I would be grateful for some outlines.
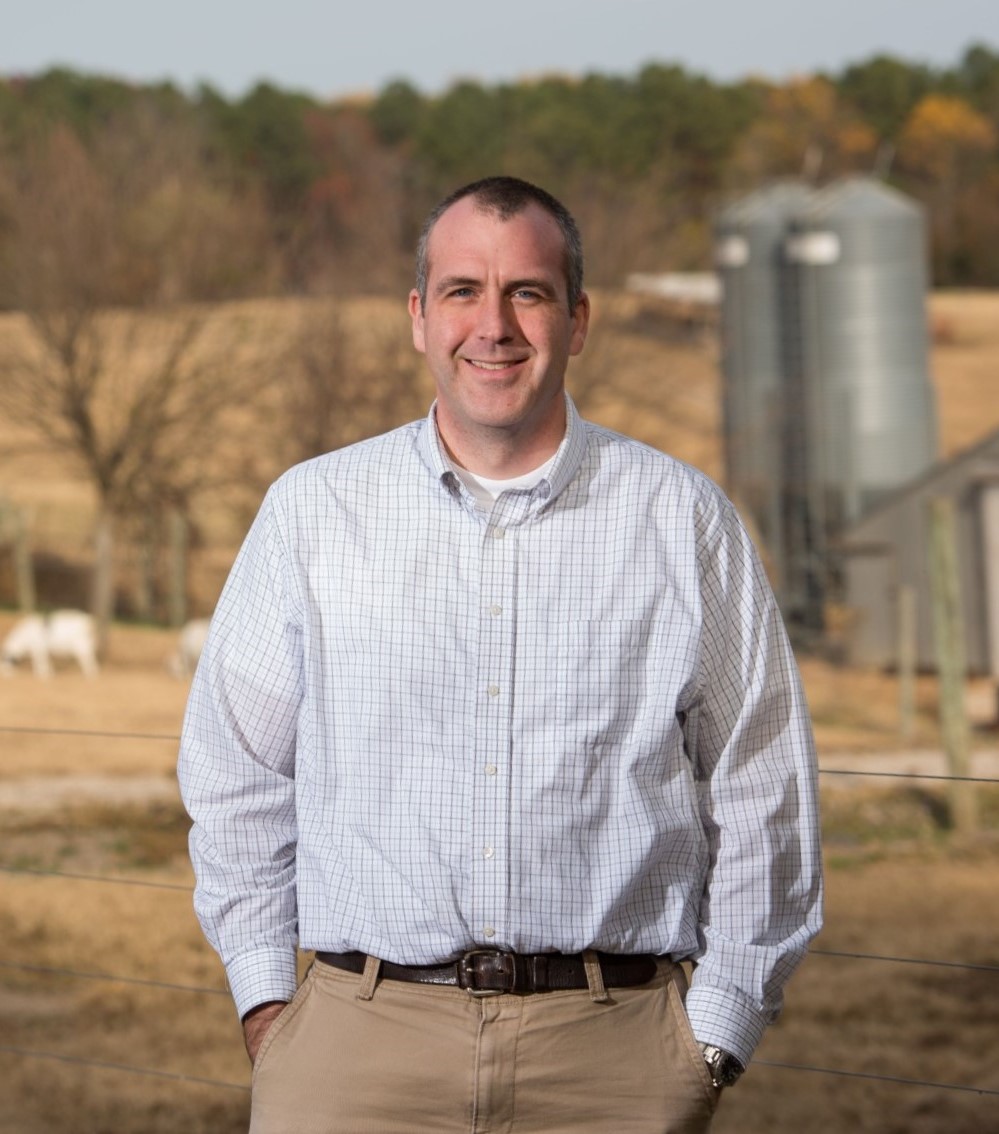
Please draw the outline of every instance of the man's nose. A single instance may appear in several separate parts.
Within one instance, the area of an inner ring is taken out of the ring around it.
[[[513,305],[509,298],[499,293],[486,292],[479,306],[476,333],[483,339],[492,342],[504,342],[513,338],[516,333],[517,324]]]

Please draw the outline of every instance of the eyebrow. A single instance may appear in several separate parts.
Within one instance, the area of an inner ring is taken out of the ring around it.
[[[546,297],[555,298],[557,294],[557,290],[548,280],[539,278],[523,278],[525,279],[513,280],[507,286],[507,290],[514,291],[524,288],[528,288],[542,292]]]
[[[548,281],[542,278],[528,277],[509,281],[504,287],[504,291],[511,292],[525,288],[529,288],[539,291],[549,298],[557,298],[557,289]],[[438,295],[452,288],[459,287],[476,287],[481,286],[481,281],[474,277],[451,276],[440,279],[433,292]]]
[[[454,287],[471,287],[478,286],[479,281],[471,277],[449,276],[441,279],[436,285],[434,289],[434,294],[440,294]]]

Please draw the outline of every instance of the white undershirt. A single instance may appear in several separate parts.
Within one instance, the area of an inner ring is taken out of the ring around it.
[[[524,474],[508,479],[497,479],[487,478],[452,463],[455,472],[475,498],[478,508],[485,512],[489,512],[494,502],[503,492],[511,490],[530,490],[546,477],[554,462],[556,454],[554,454],[540,466]]]

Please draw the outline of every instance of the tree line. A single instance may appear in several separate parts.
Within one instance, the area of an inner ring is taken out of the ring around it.
[[[940,69],[882,54],[832,73],[774,82],[756,78],[721,84],[676,65],[650,64],[631,76],[555,76],[492,86],[463,79],[439,95],[426,95],[401,78],[371,96],[326,102],[262,82],[241,98],[227,99],[207,85],[187,94],[171,84],[139,86],[62,69],[0,81],[0,153],[7,182],[30,179],[45,146],[61,132],[105,170],[117,151],[162,171],[146,220],[146,254],[179,258],[196,254],[197,266],[187,264],[184,285],[205,298],[259,292],[387,291],[406,285],[418,226],[431,204],[456,184],[499,170],[536,180],[570,202],[586,235],[592,283],[615,286],[629,270],[700,269],[710,266],[712,212],[728,197],[781,177],[803,177],[819,184],[847,172],[873,172],[925,204],[930,218],[933,281],[939,286],[997,286],[999,280],[999,50],[976,43],[953,66]],[[0,189],[0,247],[4,244],[17,203],[8,186]],[[2,292],[0,304],[16,304],[16,297]]]

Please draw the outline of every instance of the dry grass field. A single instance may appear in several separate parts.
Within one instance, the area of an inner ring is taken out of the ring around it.
[[[0,1075],[5,1088],[0,1134],[235,1134],[246,1129],[248,1069],[218,963],[201,938],[191,910],[185,821],[176,796],[173,761],[187,687],[164,668],[175,638],[166,630],[117,624],[102,675],[91,681],[68,669],[43,683],[21,672],[0,683]],[[982,834],[958,840],[947,829],[944,798],[931,781],[906,780],[865,787],[822,778],[828,876],[828,925],[790,989],[785,1015],[767,1036],[750,1073],[723,1102],[715,1128],[721,1134],[999,1134],[999,1074],[995,1059],[999,981],[999,788],[981,788]],[[607,296],[591,361],[576,380],[587,413],[720,475],[718,383],[711,343],[677,340],[644,300]],[[999,294],[933,296],[934,358],[944,452],[951,454],[999,426]],[[903,743],[898,733],[896,684],[890,675],[837,668],[818,658],[801,659],[822,753],[870,754],[938,746],[935,681],[920,679],[915,734]],[[88,507],[86,495],[58,461],[26,454],[0,462],[0,494],[31,502],[54,517]],[[219,542],[201,579],[209,590],[233,550]],[[996,731],[981,727],[974,739],[979,750],[999,747]],[[600,378],[618,361],[613,388]],[[0,636],[15,618],[0,611]],[[949,966],[903,963],[903,959],[945,962]],[[0,427],[0,447],[14,435]]]

